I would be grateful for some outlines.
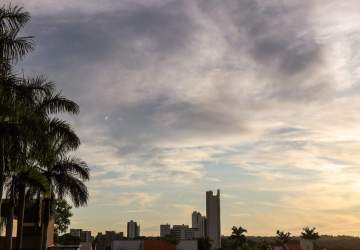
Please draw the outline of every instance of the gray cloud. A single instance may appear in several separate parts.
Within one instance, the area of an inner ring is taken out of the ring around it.
[[[119,188],[126,190],[145,186],[156,189],[156,183],[169,187],[191,183],[206,188],[213,185],[214,180],[220,180],[216,185],[236,185],[244,179],[242,185],[259,185],[255,181],[262,180],[261,190],[269,189],[281,197],[284,188],[277,183],[289,183],[293,192],[302,193],[304,185],[311,190],[313,183],[323,182],[331,186],[333,179],[327,175],[338,162],[357,154],[343,155],[330,162],[328,156],[337,153],[340,146],[331,151],[325,151],[333,145],[332,140],[342,140],[355,135],[358,130],[356,111],[359,107],[357,80],[356,74],[349,76],[358,64],[358,58],[351,56],[356,49],[354,42],[347,41],[344,35],[337,35],[335,41],[330,35],[338,31],[330,27],[328,32],[318,28],[319,18],[313,14],[320,4],[315,1],[264,1],[242,0],[219,1],[211,0],[185,1],[138,1],[106,2],[105,7],[94,1],[83,1],[84,9],[69,7],[63,9],[34,11],[32,22],[25,32],[35,35],[38,45],[36,52],[21,65],[27,73],[44,72],[63,89],[64,94],[79,102],[82,114],[73,120],[83,142],[80,153],[92,166],[94,179],[90,183],[92,190]],[[226,165],[237,166],[246,177],[240,176]],[[354,160],[351,171],[354,179],[358,177]],[[339,178],[346,180],[347,175],[337,168]],[[347,81],[344,87],[338,92],[338,84]],[[323,146],[313,141],[328,141]],[[343,56],[347,48],[349,57]],[[343,45],[352,44],[350,49]],[[254,146],[247,149],[247,143]]]

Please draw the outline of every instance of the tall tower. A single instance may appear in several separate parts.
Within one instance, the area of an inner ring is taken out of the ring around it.
[[[212,243],[212,249],[217,249],[221,247],[221,232],[220,211],[220,191],[218,188],[217,193],[217,195],[213,195],[213,191],[207,191],[206,194],[206,206],[207,228],[207,236],[211,239]]]
[[[130,239],[135,239],[135,238],[140,236],[140,224],[139,226],[136,221],[135,223],[132,219],[131,221],[127,223],[127,238]]]

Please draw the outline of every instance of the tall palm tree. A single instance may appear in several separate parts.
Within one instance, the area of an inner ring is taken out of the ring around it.
[[[23,99],[25,104],[25,111],[22,117],[27,127],[22,129],[29,132],[27,134],[30,143],[24,149],[25,160],[32,166],[36,166],[37,169],[48,182],[50,189],[51,185],[49,178],[45,174],[43,165],[51,164],[56,155],[61,156],[65,151],[74,150],[78,147],[80,143],[79,139],[71,128],[69,124],[59,119],[50,117],[60,112],[65,112],[74,114],[78,113],[78,105],[60,95],[60,93],[54,93],[54,84],[47,82],[45,78],[40,77],[26,81],[22,86]],[[19,217],[18,238],[18,242],[17,249],[20,250],[22,245],[22,234],[23,216]],[[23,215],[25,204],[24,195],[19,198],[19,215]],[[25,195],[25,184],[19,192]],[[43,206],[47,206],[46,211],[50,209],[49,205],[45,201]],[[43,193],[44,198],[49,194]],[[54,141],[50,144],[50,138]],[[45,220],[49,217],[44,216]],[[53,150],[56,145],[56,151]]]
[[[243,246],[246,242],[246,236],[243,234],[247,232],[248,231],[240,226],[238,228],[235,226],[233,226],[232,229],[232,233],[230,237],[230,239],[234,240],[235,242],[235,248]]]
[[[46,249],[47,235],[47,229],[52,210],[51,209],[56,198],[63,198],[68,197],[72,200],[75,207],[86,205],[88,198],[88,192],[84,182],[89,179],[89,170],[85,162],[77,158],[65,156],[67,149],[62,149],[68,147],[64,141],[60,141],[59,145],[54,145],[53,152],[47,152],[54,155],[50,156],[50,160],[47,164],[43,166],[43,174],[47,179],[50,184],[50,188],[51,192],[49,196],[45,196],[44,220],[42,225],[43,227],[42,249]]]
[[[14,83],[18,82],[18,79],[11,73],[11,64],[22,58],[33,49],[32,37],[20,37],[19,32],[23,26],[27,23],[30,17],[28,12],[24,11],[20,7],[8,5],[8,6],[3,5],[0,9],[0,124],[1,128],[0,139],[0,213],[1,216],[2,200],[4,190],[6,166],[8,162],[7,149],[9,147],[10,141],[14,138],[9,138],[9,132],[12,128],[14,124],[12,122],[13,112],[12,108],[14,107],[13,91],[12,87]]]

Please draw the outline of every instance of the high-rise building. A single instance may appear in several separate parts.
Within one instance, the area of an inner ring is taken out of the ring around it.
[[[206,194],[206,208],[207,228],[206,232],[208,237],[211,239],[212,243],[212,249],[216,249],[221,248],[221,232],[220,211],[220,191],[218,188],[217,193],[217,195],[213,195],[213,191],[207,191]]]
[[[162,224],[164,225],[160,225],[160,237],[162,237],[162,238],[167,236],[170,235],[171,231],[171,226],[168,224]]]
[[[134,222],[132,219],[131,221],[127,223],[127,238],[129,239],[133,239],[140,236],[140,225],[137,225],[137,222]]]
[[[196,211],[195,210],[192,214],[192,228],[197,229],[195,232],[195,238],[205,238],[206,236],[206,217],[201,215],[201,213]]]

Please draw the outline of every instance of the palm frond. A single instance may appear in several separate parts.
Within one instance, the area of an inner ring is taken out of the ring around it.
[[[7,6],[3,5],[0,9],[0,31],[6,31],[16,29],[18,29],[22,27],[30,20],[30,16],[29,12],[24,11],[22,7],[17,6],[13,6],[10,4]]]
[[[58,94],[48,96],[43,99],[38,108],[38,112],[42,113],[51,114],[55,114],[63,112],[66,112],[74,114],[78,114],[79,112],[79,105],[74,102],[62,96],[61,93],[56,93]]]

